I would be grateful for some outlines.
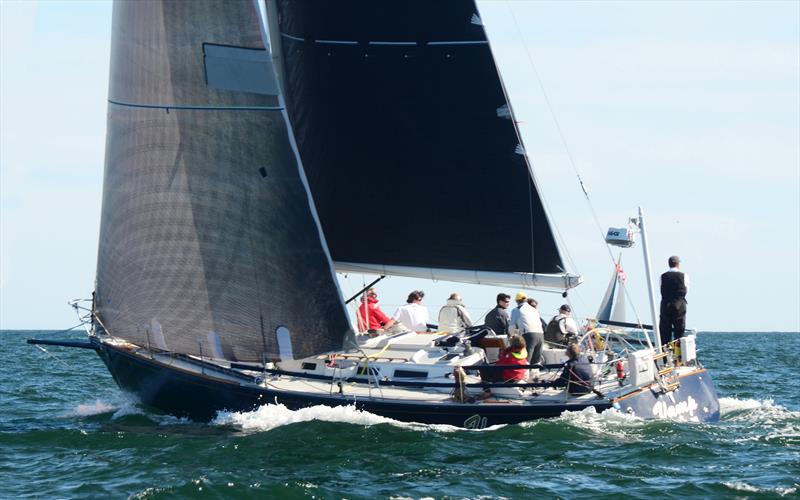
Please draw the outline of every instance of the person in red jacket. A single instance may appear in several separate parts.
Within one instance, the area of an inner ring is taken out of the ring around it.
[[[360,332],[383,330],[392,326],[395,322],[384,313],[380,308],[378,304],[377,293],[370,287],[362,298],[362,302],[358,309],[357,313],[358,327]]]
[[[520,336],[516,335],[511,337],[509,347],[501,353],[496,364],[499,365],[528,365],[526,345],[524,338]],[[502,380],[507,382],[524,380],[527,376],[527,369],[521,368],[515,369],[506,369],[502,371]]]

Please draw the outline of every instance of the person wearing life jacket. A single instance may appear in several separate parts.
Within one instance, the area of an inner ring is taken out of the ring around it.
[[[545,341],[552,345],[561,346],[566,345],[570,339],[577,338],[578,332],[578,327],[571,315],[571,307],[567,304],[563,304],[559,309],[558,314],[551,319],[546,328],[544,335]]]
[[[472,326],[472,321],[458,293],[452,293],[444,306],[440,309],[438,319],[438,328],[440,332],[453,333],[462,331]]]
[[[668,260],[669,270],[661,275],[661,296],[659,328],[662,345],[667,345],[670,341],[680,339],[684,334],[686,322],[686,308],[687,304],[686,297],[689,285],[689,277],[680,270],[680,257],[671,255]]]
[[[528,365],[528,354],[526,348],[525,340],[521,336],[515,335],[510,338],[509,347],[502,352],[497,360],[496,365],[519,365],[523,366]],[[525,380],[527,377],[527,369],[522,368],[510,369],[502,369],[502,380],[507,382]]]
[[[580,353],[580,348],[577,343],[570,343],[567,347],[566,352],[568,359],[559,378],[553,384],[554,387],[567,387],[568,394],[577,395],[586,394],[592,391],[592,376],[590,368],[586,364],[579,361]]]
[[[378,295],[373,288],[369,288],[362,297],[362,302],[357,311],[358,328],[360,332],[377,331],[389,328],[396,322],[387,316],[380,308],[378,304]]]

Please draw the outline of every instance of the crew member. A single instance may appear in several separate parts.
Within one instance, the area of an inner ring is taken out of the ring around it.
[[[510,337],[509,347],[501,353],[496,364],[499,365],[520,365],[524,366],[528,364],[528,355],[524,338],[517,335]],[[506,369],[502,370],[502,380],[507,382],[525,380],[527,377],[527,370],[523,368],[517,368],[515,369]]]
[[[365,332],[369,330],[376,331],[389,328],[396,322],[390,318],[381,310],[377,300],[378,295],[373,288],[369,288],[361,299],[362,302],[357,311],[358,328],[360,332]]]
[[[586,394],[592,391],[592,375],[588,366],[584,363],[579,363],[580,349],[577,343],[572,343],[567,346],[566,353],[569,359],[565,364],[562,372],[559,378],[553,384],[554,387],[566,387],[569,394],[575,395]]]
[[[571,316],[571,307],[567,304],[563,304],[559,309],[558,314],[551,319],[547,326],[544,337],[547,342],[552,345],[563,345],[573,340],[577,340],[578,331],[578,327],[575,321]]]
[[[509,318],[506,310],[510,303],[511,296],[505,293],[501,293],[496,296],[496,307],[491,310],[485,317],[485,325],[492,329],[496,335],[508,335]]]
[[[438,328],[440,332],[452,333],[462,331],[472,326],[472,321],[460,296],[458,293],[452,293],[444,306],[440,309],[438,319]]]
[[[521,291],[516,294],[515,299],[517,307],[511,311],[511,316],[509,322],[509,334],[514,334],[515,328],[525,340],[529,355],[528,358],[528,364],[537,364],[541,363],[542,349],[544,342],[544,332],[542,328],[540,315],[537,309],[527,302],[528,296]]]
[[[416,290],[410,293],[407,299],[407,304],[398,308],[392,319],[404,325],[407,329],[417,332],[426,332],[429,316],[427,308],[421,304],[422,300],[424,296],[424,292]]]
[[[686,306],[687,306],[686,296],[689,284],[689,277],[680,270],[680,257],[671,255],[668,260],[669,270],[661,275],[661,296],[659,328],[662,345],[667,345],[670,341],[679,339],[683,336],[685,329]]]

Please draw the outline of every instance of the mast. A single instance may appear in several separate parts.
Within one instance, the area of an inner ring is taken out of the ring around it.
[[[647,279],[653,329],[654,338],[656,347],[656,352],[661,354],[662,350],[660,339],[660,334],[658,322],[658,318],[656,314],[656,305],[654,288],[653,284],[648,245],[642,208],[639,206],[639,226],[642,237],[642,245],[644,257],[645,268]],[[647,337],[648,347],[653,348],[648,335]]]

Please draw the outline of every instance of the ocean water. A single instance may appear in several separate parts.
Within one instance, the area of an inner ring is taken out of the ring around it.
[[[164,415],[139,405],[133,396],[122,393],[93,351],[51,347],[44,350],[23,343],[28,336],[47,337],[47,332],[2,331],[0,341],[0,498],[433,498],[654,498],[800,498],[800,333],[701,333],[698,337],[700,357],[715,379],[722,404],[722,421],[711,425],[646,421],[619,414],[584,411],[551,419],[474,431],[399,422],[347,408],[314,407],[294,412],[273,404],[249,413],[221,413],[212,423],[200,424]],[[82,338],[72,332],[58,337]]]

